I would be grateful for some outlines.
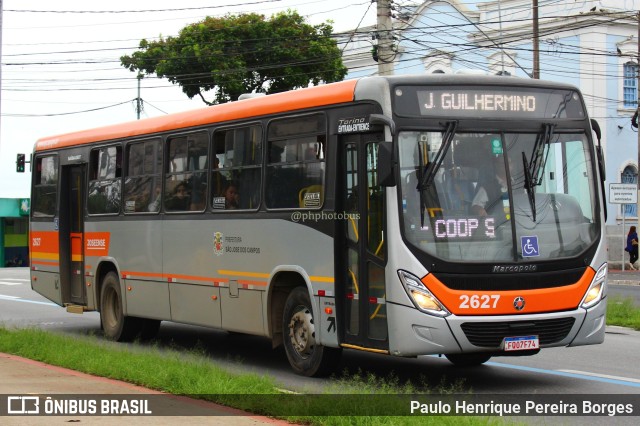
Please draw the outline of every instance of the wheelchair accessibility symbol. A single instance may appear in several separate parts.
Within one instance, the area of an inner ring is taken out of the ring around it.
[[[523,257],[532,257],[539,256],[539,251],[538,240],[537,236],[522,236],[521,241],[522,253]]]

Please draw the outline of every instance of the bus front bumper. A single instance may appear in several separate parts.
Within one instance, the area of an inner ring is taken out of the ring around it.
[[[457,316],[453,315],[443,318],[427,315],[412,307],[396,304],[388,304],[388,318],[395,319],[389,323],[389,347],[391,355],[404,356],[413,356],[433,354],[447,354],[481,352],[493,352],[498,356],[502,350],[503,337],[512,337],[536,335],[540,341],[540,348],[589,345],[603,343],[605,334],[606,298],[588,310],[581,308],[571,311],[537,314],[506,315],[496,316]]]

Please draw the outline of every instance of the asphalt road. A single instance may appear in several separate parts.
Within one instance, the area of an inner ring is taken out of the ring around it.
[[[451,389],[485,395],[516,394],[582,395],[586,398],[593,394],[620,395],[640,395],[640,370],[637,366],[640,352],[640,332],[618,327],[608,327],[604,344],[571,348],[556,348],[546,349],[532,357],[497,357],[478,368],[456,368],[444,358],[429,356],[408,359],[351,351],[344,352],[338,376],[373,375],[380,378],[397,380],[401,383],[411,383],[418,390]],[[297,376],[291,370],[281,349],[272,350],[270,341],[266,338],[234,334],[203,328],[163,322],[156,344],[160,347],[182,347],[186,350],[198,344],[212,360],[233,370],[254,372],[274,377],[286,389],[294,391],[317,392],[320,388],[331,389],[339,385],[337,378],[313,379]],[[27,268],[0,269],[0,323],[10,326],[23,327],[31,326],[74,334],[100,334],[98,313],[70,314],[30,290]],[[629,296],[640,301],[640,287],[633,284],[636,277],[627,274],[623,285],[610,285],[609,295]],[[616,424],[636,424],[637,418],[616,418]],[[570,423],[580,418],[562,418],[564,424]]]

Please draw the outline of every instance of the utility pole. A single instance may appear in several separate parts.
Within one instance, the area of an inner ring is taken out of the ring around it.
[[[539,49],[539,23],[538,4],[538,0],[533,0],[533,79],[540,79]]]
[[[394,61],[395,53],[393,50],[393,41],[391,11],[391,7],[390,6],[391,0],[377,0],[377,27],[378,43],[377,47],[378,63],[378,75],[382,76],[387,75],[393,75],[394,67]]]
[[[640,10],[636,16],[638,20],[638,37],[636,40],[638,43],[638,55],[636,58],[636,94],[638,102],[636,106],[636,114],[638,114],[638,119],[640,122]],[[638,161],[636,169],[636,183],[638,190],[638,195],[640,195],[640,131],[638,131]],[[636,206],[636,217],[640,220],[640,197],[638,197],[638,203]],[[622,232],[623,238],[627,230],[623,228]],[[623,210],[622,214],[623,218],[625,213]],[[622,263],[624,269],[624,259]]]
[[[137,118],[139,121],[142,110],[143,106],[142,107],[141,90],[141,79],[143,78],[143,74],[139,72],[137,76],[138,84],[137,88],[138,92],[136,100],[136,108]]]

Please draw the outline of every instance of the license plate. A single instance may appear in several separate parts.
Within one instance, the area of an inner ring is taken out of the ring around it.
[[[504,340],[504,351],[517,351],[539,349],[539,341],[538,336],[520,336],[516,337],[506,337]]]

